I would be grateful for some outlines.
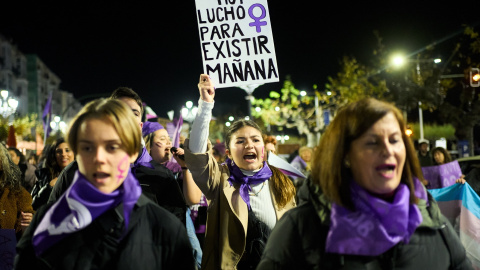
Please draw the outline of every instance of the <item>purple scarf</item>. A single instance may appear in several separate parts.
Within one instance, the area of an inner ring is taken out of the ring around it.
[[[251,208],[250,201],[248,192],[252,190],[250,186],[262,183],[268,179],[272,176],[272,172],[265,161],[263,162],[263,166],[255,175],[251,176],[245,176],[238,166],[231,160],[227,158],[225,163],[226,163],[228,167],[230,172],[230,176],[228,180],[231,186],[235,183],[241,184],[240,189],[240,195],[241,197],[247,205],[249,210]]]
[[[123,203],[125,226],[125,231],[128,227],[130,214],[142,191],[140,186],[137,180],[129,170],[128,174],[123,183],[118,189],[109,194],[102,193],[87,180],[84,175],[77,171],[73,182],[62,197],[48,210],[36,229],[33,236],[33,247],[37,256],[41,254],[61,240],[70,234],[81,230],[86,227],[94,220],[108,210],[114,208],[121,203]]]
[[[351,190],[352,198],[356,211],[353,212],[332,202],[331,222],[329,231],[326,242],[326,251],[332,253],[369,256],[376,256],[382,254],[401,241],[408,243],[411,236],[423,220],[419,208],[414,204],[410,204],[410,192],[408,188],[405,184],[401,183],[395,192],[393,202],[388,202],[373,196],[353,181],[351,183]],[[415,179],[415,194],[418,198],[426,200],[427,196],[425,191],[419,181]]]
[[[142,151],[138,158],[134,161],[132,168],[134,174],[137,167],[141,166],[147,167],[152,169],[155,167],[149,162],[152,161],[152,158],[148,152],[145,147],[142,147]]]

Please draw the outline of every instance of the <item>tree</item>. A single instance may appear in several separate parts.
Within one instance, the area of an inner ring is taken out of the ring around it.
[[[252,101],[252,108],[259,107],[261,110],[252,110],[252,116],[260,118],[268,130],[271,125],[289,128],[296,128],[299,134],[307,136],[307,145],[311,146],[315,146],[317,143],[315,139],[315,132],[319,132],[323,127],[323,119],[319,119],[320,125],[317,126],[317,119],[315,115],[314,97],[306,95],[307,96],[300,96],[300,90],[296,89],[289,76],[287,78],[284,82],[283,87],[280,92],[272,91],[269,94],[269,98],[263,99],[256,99]],[[321,114],[316,116],[321,118]],[[317,90],[314,94],[318,95]]]
[[[31,114],[26,116],[14,118],[12,124],[15,128],[15,135],[19,136],[25,140],[34,142],[35,138],[32,134],[32,128],[35,128],[35,132],[43,134],[42,122],[41,124],[36,121],[37,117],[37,114]],[[6,141],[8,134],[8,129],[10,125],[7,119],[0,116],[0,141]]]
[[[458,81],[451,82],[452,86],[446,93],[445,102],[439,107],[440,117],[446,122],[450,123],[455,127],[457,139],[469,141],[471,155],[473,155],[473,147],[474,143],[473,128],[480,123],[480,103],[479,88],[471,87],[469,81],[469,72],[471,67],[480,67],[480,38],[478,33],[471,27],[466,26],[461,39],[456,44],[455,51],[455,56],[450,65],[450,70],[457,73],[465,74],[464,78]]]

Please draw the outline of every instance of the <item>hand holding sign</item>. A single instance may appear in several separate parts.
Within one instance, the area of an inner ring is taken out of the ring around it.
[[[198,86],[200,94],[202,100],[210,103],[214,101],[215,91],[214,83],[213,82],[209,76],[210,75],[202,74],[201,73],[198,85]]]

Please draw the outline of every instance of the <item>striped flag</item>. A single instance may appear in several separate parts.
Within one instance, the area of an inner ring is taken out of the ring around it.
[[[430,189],[429,191],[438,203],[438,204],[443,215],[448,219],[459,234],[462,243],[466,250],[467,256],[472,263],[474,269],[480,270],[480,198],[476,192],[471,187],[468,183],[462,184],[458,183],[447,187],[436,189]]]

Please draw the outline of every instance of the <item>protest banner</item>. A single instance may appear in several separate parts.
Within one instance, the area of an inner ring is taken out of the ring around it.
[[[277,65],[273,38],[270,21],[269,12],[266,0],[196,0],[196,11],[202,55],[204,73],[209,75],[213,80],[217,88],[221,88],[254,84],[260,84],[279,81],[279,75]]]
[[[457,160],[441,165],[434,166],[422,167],[423,177],[429,182],[427,186],[428,189],[433,189],[445,187],[455,184],[456,180],[460,178],[462,174],[461,169]]]

